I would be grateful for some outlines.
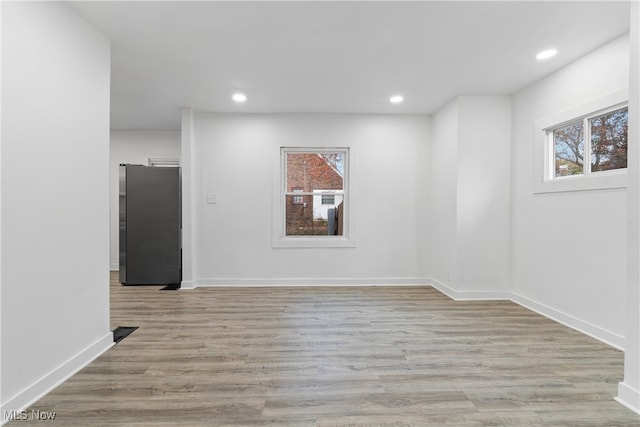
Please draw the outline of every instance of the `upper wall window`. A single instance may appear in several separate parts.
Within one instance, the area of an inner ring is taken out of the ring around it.
[[[552,178],[559,178],[627,168],[627,144],[628,110],[626,106],[621,108],[615,107],[609,110],[599,112],[547,130],[550,147],[553,151],[553,168],[548,169],[553,172]]]
[[[349,148],[305,148],[283,147],[281,151],[280,160],[281,178],[279,188],[280,199],[278,203],[280,208],[273,212],[278,223],[274,223],[274,247],[320,247],[353,246],[349,239],[350,224],[349,217],[350,212],[349,181]]]
[[[543,119],[536,121],[536,134],[541,138],[535,141],[534,162],[537,177],[534,181],[534,192],[538,193],[588,190],[614,188],[622,188],[626,186],[628,116],[627,97],[627,90],[621,90]]]
[[[148,166],[153,167],[179,167],[181,162],[177,159],[169,158],[150,158],[152,157],[148,158]]]

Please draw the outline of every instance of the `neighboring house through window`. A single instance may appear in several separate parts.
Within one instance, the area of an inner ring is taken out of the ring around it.
[[[274,246],[353,246],[348,241],[348,217],[349,209],[348,202],[349,148],[281,148],[281,170],[279,224],[277,224],[278,236],[274,236]]]

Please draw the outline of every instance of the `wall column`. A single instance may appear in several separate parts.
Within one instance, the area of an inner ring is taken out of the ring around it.
[[[631,2],[630,64],[629,105],[629,113],[630,117],[628,135],[628,172],[627,269],[627,306],[625,348],[624,381],[619,384],[617,400],[634,411],[640,413],[640,2]]]
[[[182,112],[181,149],[182,185],[182,277],[181,287],[184,289],[191,289],[197,287],[196,268],[196,243],[197,239],[195,234],[196,222],[196,213],[194,208],[194,204],[197,199],[195,192],[195,159],[194,110],[185,108]]]

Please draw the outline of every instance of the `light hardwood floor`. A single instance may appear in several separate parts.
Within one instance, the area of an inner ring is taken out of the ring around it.
[[[28,409],[57,412],[55,421],[13,421],[8,426],[46,425],[77,426],[535,426],[640,426],[640,417],[613,400],[623,373],[623,353],[510,302],[455,302],[429,287],[390,287],[238,288],[161,291],[159,286],[121,287],[115,275],[111,276],[112,326],[140,326],[138,330]]]

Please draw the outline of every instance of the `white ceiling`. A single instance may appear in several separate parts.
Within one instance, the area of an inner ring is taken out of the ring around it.
[[[458,94],[511,94],[615,38],[629,32],[629,2],[560,1],[536,2],[513,1],[337,2],[259,2],[166,1],[113,2],[69,2],[71,7],[112,40],[112,94],[111,119],[113,129],[180,129],[180,108],[187,107],[214,112],[431,114]],[[557,47],[559,56],[544,62],[537,61],[534,54],[546,47]],[[244,91],[249,100],[241,106],[230,101],[233,91]],[[392,106],[387,100],[394,93],[404,93],[405,103]]]

